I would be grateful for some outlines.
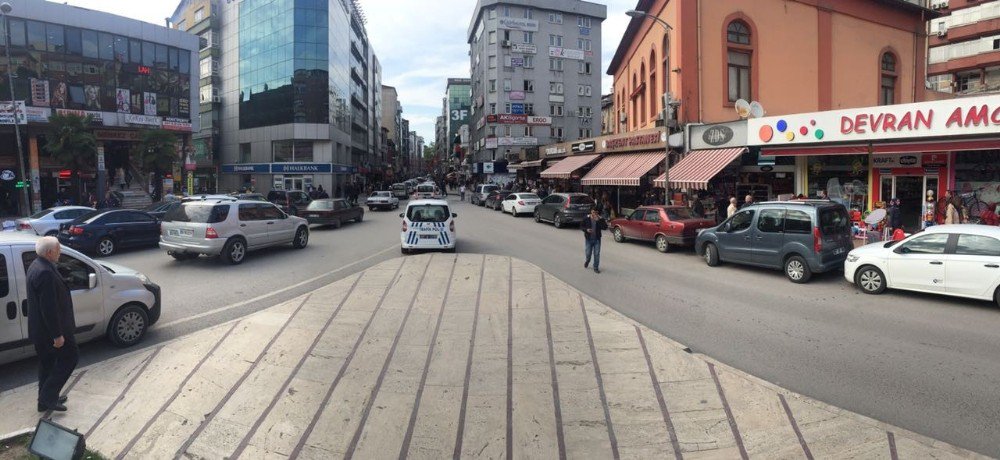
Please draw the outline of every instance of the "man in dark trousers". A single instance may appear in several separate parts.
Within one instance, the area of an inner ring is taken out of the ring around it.
[[[39,380],[38,411],[66,411],[66,396],[60,396],[63,387],[77,365],[78,359],[78,349],[74,338],[75,322],[71,293],[56,268],[61,252],[59,241],[54,237],[42,237],[36,243],[36,252],[38,256],[31,264],[27,272],[27,289],[29,337],[33,344],[39,359]]]
[[[607,230],[607,223],[600,215],[598,208],[592,208],[589,216],[583,219],[580,226],[585,235],[585,259],[584,268],[589,267],[592,255],[594,262],[594,272],[599,273],[602,230]]]

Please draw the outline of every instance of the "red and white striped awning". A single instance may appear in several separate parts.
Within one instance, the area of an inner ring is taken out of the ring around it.
[[[553,178],[568,179],[572,177],[572,173],[596,160],[601,155],[594,154],[590,155],[577,155],[568,157],[551,166],[539,174],[543,178]]]
[[[665,158],[665,151],[634,153],[611,155],[604,157],[580,182],[584,185],[639,186],[640,178],[657,166],[663,163]]]
[[[711,179],[742,154],[748,150],[745,146],[736,148],[692,151],[675,165],[669,169],[671,187],[693,189],[707,189],[709,179]],[[662,175],[653,182],[656,187],[664,187],[664,175]]]

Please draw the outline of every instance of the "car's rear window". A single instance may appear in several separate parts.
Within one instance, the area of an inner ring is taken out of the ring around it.
[[[534,200],[541,199],[535,194],[519,194],[517,195],[520,199],[527,200]]]
[[[307,208],[309,210],[330,210],[334,209],[334,202],[326,200],[317,200],[310,203]]]
[[[418,192],[434,192],[435,187],[430,185],[422,185],[417,187]]]
[[[584,195],[574,195],[570,197],[570,203],[575,205],[580,204],[588,204],[592,205],[595,203],[593,199],[588,196]]]
[[[686,208],[670,208],[665,210],[667,215],[670,220],[678,220],[691,219],[692,217],[690,210]]]
[[[105,213],[105,211],[95,210],[86,213],[76,218],[72,223],[76,224],[85,223],[91,223],[98,217],[99,217]]]
[[[850,220],[845,208],[836,207],[838,208],[827,208],[819,210],[819,224],[822,234],[829,235],[845,232],[850,228]]]
[[[206,205],[198,203],[188,203],[182,205],[167,212],[162,221],[169,222],[211,223],[216,223],[225,221],[228,217],[230,205]]]
[[[497,190],[500,188],[498,186],[492,185],[485,185],[487,186],[483,186],[483,192],[487,193],[493,191]]]
[[[372,196],[383,197],[388,197],[391,195],[390,192],[384,191],[380,191],[378,192],[374,192],[376,193]]]
[[[449,209],[446,205],[426,204],[424,205],[418,205],[410,206],[407,210],[407,218],[412,222],[443,222],[447,221],[450,215]]]

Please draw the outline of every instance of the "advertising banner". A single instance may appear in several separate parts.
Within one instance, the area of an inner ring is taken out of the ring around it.
[[[131,113],[131,99],[130,90],[121,88],[116,88],[116,98],[117,112],[122,113]]]
[[[184,131],[188,132],[192,130],[192,125],[189,121],[185,119],[173,118],[165,118],[162,123],[162,128],[167,130],[178,131]]]
[[[48,80],[32,78],[30,81],[31,91],[32,105],[38,107],[47,107],[50,105],[49,84]]]
[[[508,96],[510,100],[525,100],[525,96],[526,96],[524,91],[513,91],[509,92]]]
[[[143,105],[144,109],[143,113],[146,115],[155,116],[157,113],[157,100],[156,93],[148,92],[143,92]]]
[[[533,54],[537,54],[537,47],[532,44],[528,44],[516,43],[511,45],[511,51],[515,53]]]
[[[24,125],[27,121],[25,113],[25,105],[24,101],[15,101],[12,103],[9,101],[2,101],[0,104],[0,125],[11,125],[15,124]]]
[[[124,117],[126,123],[132,124],[136,124],[152,126],[161,126],[161,121],[159,117],[153,116],[134,114],[125,114]]]
[[[551,117],[545,116],[527,116],[526,121],[527,125],[551,125]]]
[[[509,60],[509,67],[523,67],[524,65],[524,58],[522,57],[510,57]]]
[[[549,56],[552,57],[569,59],[580,60],[585,59],[585,55],[584,51],[564,48],[558,47],[549,47]]]
[[[32,123],[47,123],[48,119],[51,115],[51,109],[47,108],[37,107],[25,107],[25,113],[27,122]]]
[[[519,18],[505,17],[498,18],[498,28],[511,30],[532,31],[538,31],[539,25],[537,20]]]
[[[538,145],[538,139],[534,137],[502,137],[497,139],[498,145],[503,146],[531,146]]]
[[[511,106],[511,113],[516,114],[524,114],[524,104],[522,103],[512,103]]]
[[[488,149],[494,149],[498,148],[498,139],[494,137],[495,138],[486,138],[485,141],[485,148]]]

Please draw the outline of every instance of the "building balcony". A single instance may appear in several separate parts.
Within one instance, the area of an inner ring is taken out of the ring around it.
[[[352,101],[362,107],[367,107],[367,101],[365,97],[365,94],[358,91],[351,91],[351,97]]]
[[[956,56],[945,59],[940,58],[931,60],[927,70],[928,75],[934,75],[946,73],[950,73],[967,70],[980,69],[1000,65],[1000,48],[992,48],[992,45],[989,49],[983,49],[979,52]],[[932,54],[939,48],[931,48]]]

